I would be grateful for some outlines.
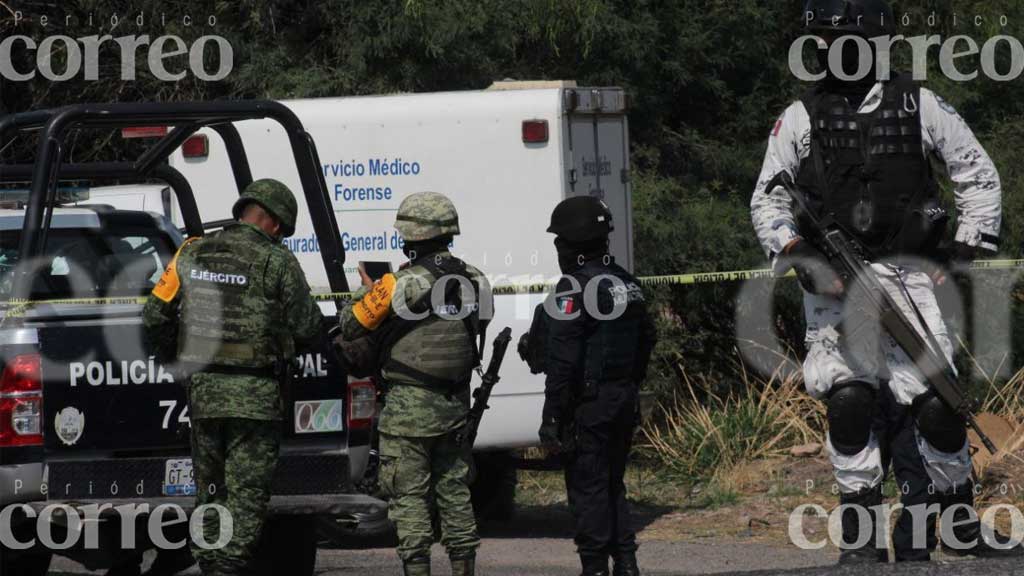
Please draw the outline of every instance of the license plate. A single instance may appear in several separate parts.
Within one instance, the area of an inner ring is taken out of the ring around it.
[[[174,459],[166,461],[165,472],[165,479],[163,487],[163,494],[167,496],[194,496],[196,492],[194,480],[193,464],[191,459]]]

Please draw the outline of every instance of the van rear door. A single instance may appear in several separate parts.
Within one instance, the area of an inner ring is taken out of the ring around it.
[[[602,199],[612,211],[615,227],[611,240],[612,253],[618,263],[627,269],[632,270],[633,259],[628,132],[624,90],[617,88],[579,88],[566,90],[564,103],[568,135],[568,196],[589,195]]]

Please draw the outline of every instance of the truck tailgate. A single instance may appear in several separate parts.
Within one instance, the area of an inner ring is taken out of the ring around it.
[[[154,497],[179,494],[166,486],[187,483],[183,478],[190,477],[189,445],[190,421],[182,373],[172,367],[162,366],[144,352],[140,313],[117,315],[71,314],[67,311],[38,323],[44,393],[45,454],[50,471],[51,498],[84,497]],[[347,379],[331,364],[330,356],[319,350],[301,352],[294,362],[290,384],[283,393],[285,403],[284,438],[275,487],[277,494],[328,494],[350,490],[346,401]],[[109,489],[117,482],[116,494]]]

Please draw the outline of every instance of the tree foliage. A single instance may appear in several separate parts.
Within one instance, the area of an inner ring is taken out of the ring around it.
[[[747,209],[769,131],[777,115],[805,88],[791,76],[786,59],[791,42],[800,35],[801,1],[769,2],[750,0],[306,0],[80,0],[68,2],[25,2],[27,21],[14,28],[9,18],[0,22],[0,32],[35,35],[61,33],[73,37],[108,34],[179,34],[189,42],[206,33],[225,36],[234,49],[234,71],[221,82],[203,82],[190,75],[176,83],[161,82],[149,74],[144,56],[136,60],[137,80],[121,82],[116,44],[103,45],[99,80],[4,82],[2,104],[11,112],[85,101],[183,100],[227,98],[292,98],[472,89],[480,89],[499,79],[575,79],[583,85],[621,85],[634,96],[630,118],[633,149],[637,260],[640,274],[739,269],[763,264],[764,257],[753,236]],[[1024,106],[1019,82],[997,82],[983,78],[964,83],[950,82],[938,71],[937,48],[931,50],[928,84],[959,109],[989,149],[1003,174],[1006,208],[1004,253],[1015,258],[1023,239],[1020,146],[1024,133]],[[731,353],[736,286],[721,285],[698,288],[675,288],[657,296],[668,312],[663,358],[696,364],[696,371],[723,370],[721,357]],[[910,18],[902,34],[970,35],[981,42],[996,34],[1013,34],[1024,21],[1024,4],[1013,0],[918,0],[895,3],[898,16]],[[779,301],[780,329],[799,348],[798,306],[792,295]],[[43,29],[37,16],[43,13],[58,22],[71,15],[71,24]],[[179,18],[186,13],[201,21],[215,15],[217,26],[183,24]],[[23,51],[14,55],[22,69],[31,66],[31,55]],[[1008,50],[999,51],[999,69],[1009,69]],[[978,68],[977,57],[959,60],[962,69]],[[911,59],[903,48],[896,55],[905,66]],[[134,16],[149,15],[143,27],[134,25]],[[117,27],[110,24],[112,13],[122,16]],[[998,19],[1005,14],[1010,27],[1003,29]],[[974,15],[984,17],[983,26],[974,26]],[[184,56],[167,63],[182,68]]]

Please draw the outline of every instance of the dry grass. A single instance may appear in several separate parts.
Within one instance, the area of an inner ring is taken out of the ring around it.
[[[688,478],[710,477],[721,480],[738,464],[778,455],[795,445],[822,441],[825,417],[824,406],[809,397],[803,390],[801,373],[792,363],[782,363],[768,379],[755,378],[740,366],[744,391],[720,397],[708,392],[709,387],[701,386],[683,370],[681,391],[675,393],[671,401],[660,404],[657,410],[657,417],[643,427],[642,432],[647,447],[671,470]]]
[[[787,453],[794,446],[811,443],[824,443],[825,409],[823,404],[810,398],[803,389],[802,370],[791,358],[782,358],[778,367],[768,379],[753,376],[741,365],[742,390],[720,398],[709,391],[713,389],[703,377],[692,378],[680,365],[680,386],[671,399],[660,404],[642,430],[645,446],[665,467],[685,479],[709,479],[731,487],[733,474],[741,465]],[[987,393],[977,412],[987,414],[983,421],[1000,423],[999,429],[991,434],[1001,449],[994,459],[982,453],[976,459],[978,476],[982,478],[988,467],[1006,459],[1015,460],[1024,467],[1024,434],[1017,433],[1024,428],[1024,368],[1008,379],[999,378],[1001,365],[987,373],[968,351],[967,356]]]

